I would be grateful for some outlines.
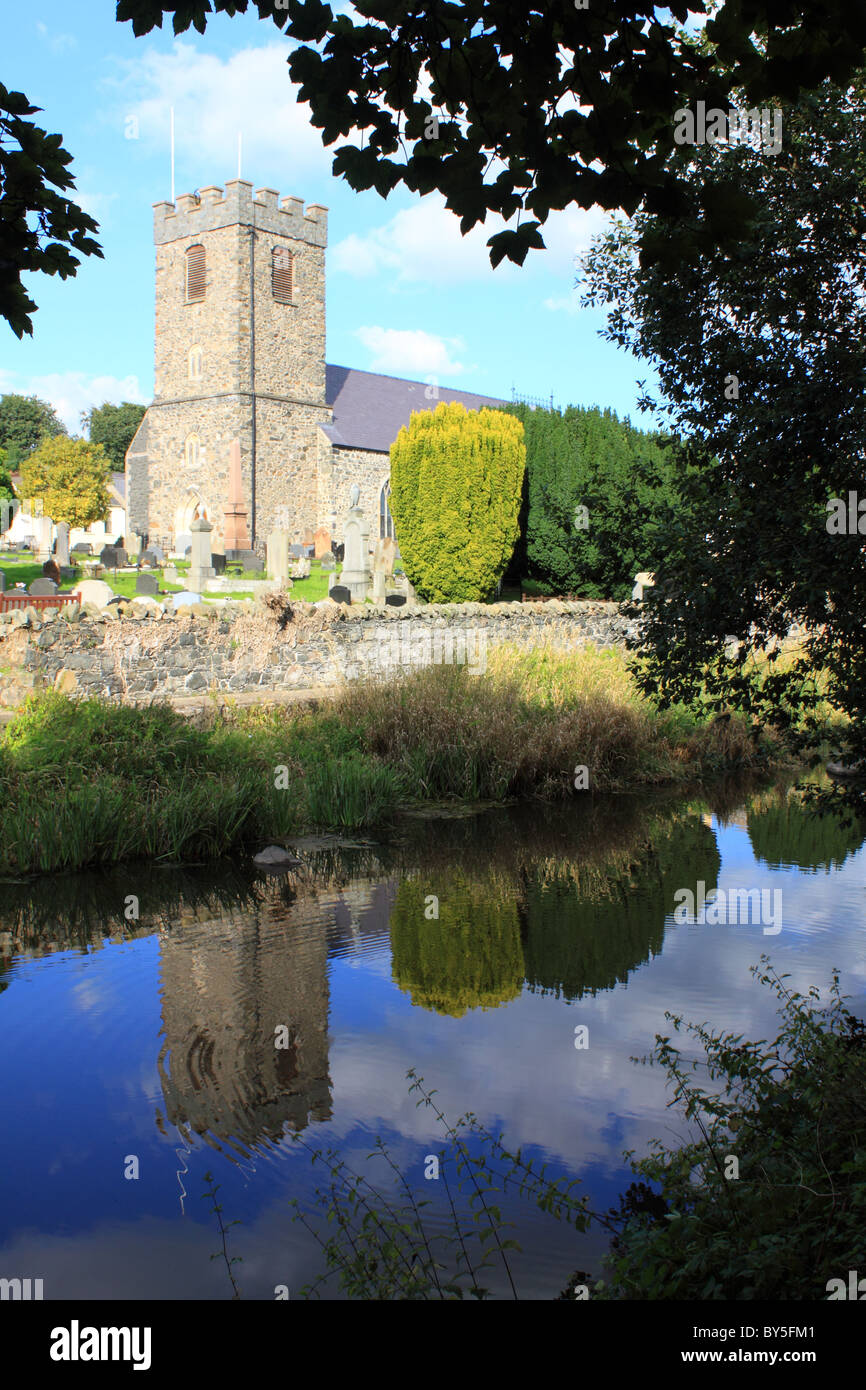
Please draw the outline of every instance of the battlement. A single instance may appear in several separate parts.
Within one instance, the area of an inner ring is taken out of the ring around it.
[[[180,194],[174,203],[163,201],[154,204],[154,241],[157,246],[179,239],[230,226],[237,225],[280,234],[321,247],[327,244],[327,208],[316,204],[308,205],[305,212],[303,200],[293,196],[280,197],[279,191],[266,187],[253,191],[253,184],[236,178],[227,182],[224,189],[218,186],[207,186],[194,193]]]

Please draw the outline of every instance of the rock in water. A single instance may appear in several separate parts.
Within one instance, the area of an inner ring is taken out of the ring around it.
[[[271,845],[255,855],[253,861],[257,866],[274,869],[286,869],[299,866],[301,861],[290,854],[282,847]]]

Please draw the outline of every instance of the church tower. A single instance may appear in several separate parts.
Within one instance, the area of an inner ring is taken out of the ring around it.
[[[154,205],[156,277],[155,394],[126,456],[129,531],[148,535],[151,542],[170,550],[198,513],[213,522],[213,549],[221,550],[231,440],[240,439],[243,483],[252,542],[261,552],[268,532],[278,525],[294,533],[309,525],[318,507],[318,425],[332,419],[325,397],[325,260],[327,209],[263,188],[254,193],[251,183],[236,180]]]

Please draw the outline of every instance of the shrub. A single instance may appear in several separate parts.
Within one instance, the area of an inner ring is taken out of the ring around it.
[[[416,412],[391,447],[391,507],[406,575],[422,598],[438,602],[478,601],[491,595],[504,571],[519,534],[518,520],[525,461],[523,427],[517,418],[496,410],[467,411],[460,403],[442,403],[433,411]]]

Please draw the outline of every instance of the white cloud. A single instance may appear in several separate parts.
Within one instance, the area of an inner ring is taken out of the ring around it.
[[[63,53],[77,46],[77,39],[71,34],[52,32],[46,24],[41,21],[37,21],[36,29],[40,37],[54,53]]]
[[[530,252],[522,268],[503,262],[494,272],[489,261],[488,239],[507,224],[496,216],[462,236],[458,217],[447,209],[442,194],[430,194],[364,235],[352,234],[332,247],[329,260],[330,270],[360,276],[387,275],[396,280],[451,285],[496,276],[500,283],[515,276],[541,272],[574,280],[575,257],[587,249],[592,238],[604,227],[608,214],[597,208],[585,210],[576,207],[552,213],[542,230],[546,250]]]
[[[71,434],[82,433],[80,417],[82,412],[106,402],[113,404],[129,401],[146,404],[150,401],[144,393],[136,376],[130,375],[122,379],[109,375],[88,377],[85,373],[72,371],[36,376],[25,377],[15,373],[0,371],[0,394],[12,393],[24,395],[34,395],[50,403]]]
[[[125,132],[132,117],[137,122],[136,137],[150,148],[164,150],[168,164],[171,107],[175,113],[175,138],[178,194],[211,183],[221,184],[237,175],[238,132],[243,135],[243,178],[278,181],[281,194],[301,194],[303,179],[329,177],[333,153],[323,148],[320,133],[311,126],[309,105],[296,103],[297,85],[290,82],[286,62],[290,46],[285,40],[242,49],[223,59],[179,40],[168,53],[146,48],[135,62],[120,63],[121,76],[107,80],[106,86],[115,93],[113,109],[104,113],[107,120]]]
[[[355,331],[355,335],[373,356],[368,370],[387,372],[394,371],[439,377],[446,375],[453,376],[466,370],[465,364],[452,359],[451,354],[466,348],[461,338],[445,338],[419,330],[398,330],[375,326],[364,326]]]

